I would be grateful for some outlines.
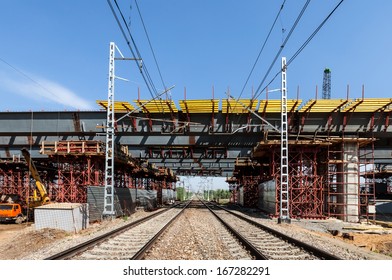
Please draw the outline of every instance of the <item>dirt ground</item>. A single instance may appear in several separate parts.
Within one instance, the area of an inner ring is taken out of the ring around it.
[[[389,256],[392,257],[392,234],[381,235],[375,234],[364,234],[355,233],[351,234],[354,236],[354,241],[348,240],[344,240],[348,243],[354,244],[358,246],[359,247],[363,247],[374,252],[384,254]]]
[[[372,252],[383,254],[392,257],[392,222],[384,220],[382,224],[366,223],[344,223],[338,220],[331,219],[326,221],[323,228],[316,230],[311,229],[312,234],[320,235],[326,237],[345,242],[345,243],[354,245],[360,248],[366,249]],[[303,230],[309,229],[306,224],[298,225]],[[336,236],[330,229],[337,229]]]
[[[98,235],[104,232],[123,225],[127,221],[131,222],[150,214],[148,212],[142,211],[137,211],[126,219],[122,218],[119,218],[112,221],[109,220],[100,222],[90,223],[88,228],[81,231],[76,234],[61,230],[55,229],[47,229],[35,230],[32,223],[15,224],[11,223],[0,223],[0,260],[13,260],[30,259],[29,256],[33,253],[43,251],[51,251],[49,250],[57,247],[58,251],[65,250],[64,246],[70,247],[92,238],[93,235]]]
[[[64,231],[53,229],[34,230],[34,227],[30,224],[23,224],[19,225],[15,224],[0,224],[0,260],[15,260],[22,259],[27,256],[32,252],[36,252],[47,247],[53,246],[57,243],[69,239],[76,239],[80,237],[86,236],[96,231],[108,226],[108,225],[104,223],[91,225],[88,229],[84,230],[77,234],[69,233]],[[392,233],[387,234],[374,231],[370,233],[360,232],[350,232],[350,235],[353,236],[353,240],[345,239],[340,235],[334,236],[328,233],[311,231],[312,234],[317,234],[338,240],[342,240],[350,244],[353,244],[359,247],[365,248],[371,251],[383,254],[392,257]],[[303,228],[300,230],[308,230]]]
[[[64,238],[69,234],[63,231],[54,229],[46,229],[35,231],[31,226],[31,224],[23,224],[19,225],[15,224],[0,224],[0,259],[5,260],[17,259],[21,259],[26,253],[39,250],[46,246],[49,246],[53,243]]]
[[[87,236],[90,234],[108,226],[109,222],[104,222],[100,223],[96,223],[89,226],[90,227],[76,234],[56,229],[47,229],[35,230],[33,225],[31,223],[17,224],[4,224],[0,223],[0,260],[16,260],[21,259],[30,254],[37,251],[54,246],[59,242],[71,239],[76,239]]]
[[[366,249],[372,252],[383,254],[392,257],[392,229],[384,228],[375,226],[373,230],[369,230],[363,231],[359,230],[355,230],[355,227],[352,231],[348,230],[345,230],[352,239],[347,238],[343,237],[342,232],[340,232],[335,236],[332,235],[332,233],[318,232],[312,231],[312,234],[320,235],[326,237],[331,238],[335,240],[343,241],[346,243],[354,245],[360,248]],[[306,230],[305,228],[301,230]]]

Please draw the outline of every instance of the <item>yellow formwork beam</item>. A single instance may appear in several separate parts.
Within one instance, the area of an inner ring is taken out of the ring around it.
[[[179,101],[179,105],[181,109],[183,112],[194,113],[218,113],[219,111],[219,100],[217,99],[203,99],[201,100],[181,100]]]
[[[222,113],[247,113],[248,111],[243,105],[247,106],[250,110],[255,111],[257,107],[258,103],[258,101],[257,100],[247,99],[239,99],[238,101],[233,99],[223,99],[222,102]]]
[[[351,100],[341,99],[311,99],[298,111],[301,112],[331,112],[340,111],[342,107],[351,102]]]
[[[388,112],[392,111],[392,98],[366,98],[362,99],[355,99],[350,103],[346,106],[344,107],[342,111],[347,112],[375,112],[379,111],[381,112],[383,111]]]
[[[174,113],[178,112],[178,110],[173,101],[174,100],[151,100],[153,101],[145,100],[134,100],[135,104],[137,104],[141,109],[144,113],[167,113],[174,112]]]
[[[119,101],[114,101],[114,111],[117,112],[126,112],[131,111],[135,109],[133,105],[132,106],[129,102]],[[96,100],[96,103],[100,106],[105,110],[107,110],[108,105],[108,101],[106,100]]]
[[[365,98],[363,99],[352,99],[348,100],[344,99],[312,99],[306,102],[299,110],[299,112],[310,112],[314,113],[321,112],[392,112],[392,98]],[[281,99],[267,100],[260,100],[259,105],[257,101],[250,99],[240,99],[238,103],[235,99],[223,99],[221,108],[223,113],[244,113],[248,112],[242,104],[246,105],[254,112],[258,106],[258,112],[273,113],[281,112]],[[219,113],[219,99],[202,99],[200,100],[180,100],[179,103],[181,111],[192,113]],[[134,101],[144,112],[157,113],[162,113],[179,112],[173,100],[154,100],[142,106],[140,106],[149,100],[136,100]],[[129,102],[121,101],[114,101],[114,108],[115,112],[128,112],[136,109]],[[288,99],[288,111],[297,111],[302,101],[302,100]],[[108,102],[105,100],[96,100],[96,103],[106,111]]]
[[[260,100],[260,104],[259,107],[258,112],[273,113],[281,112],[281,100],[279,99],[272,99],[270,100]],[[302,100],[290,99],[288,100],[287,101],[287,108],[289,112],[292,111],[296,111],[301,103],[302,103]]]

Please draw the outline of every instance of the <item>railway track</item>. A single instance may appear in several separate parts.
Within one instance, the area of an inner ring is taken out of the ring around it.
[[[160,242],[156,242],[146,253],[143,259],[148,260],[252,260],[256,257],[248,251],[222,224],[219,220],[215,218],[201,201],[197,200],[192,200],[189,206],[181,217],[173,224],[168,229],[160,238]]]
[[[338,257],[303,242],[290,237],[238,214],[211,203],[203,203],[225,226],[251,253],[256,259],[283,260],[318,260],[322,259],[331,260],[338,260]]]
[[[113,231],[47,258],[47,260],[72,259],[77,260],[105,260],[144,259],[145,255],[154,245],[158,239],[165,231],[184,211],[192,202],[192,208],[207,208],[223,225],[228,230],[229,234],[223,229],[220,232],[221,240],[229,240],[226,245],[230,254],[236,255],[240,259],[297,260],[340,259],[329,253],[287,236],[236,213],[223,208],[213,203],[207,203],[199,201],[190,201],[185,204],[175,206],[149,216],[129,224]],[[231,233],[235,239],[229,237]]]
[[[188,203],[175,206],[149,216],[93,239],[47,258],[45,260],[62,260],[66,259],[79,260],[106,260],[141,259],[145,251],[149,249],[152,245],[165,230],[183,211],[189,205],[189,201]]]

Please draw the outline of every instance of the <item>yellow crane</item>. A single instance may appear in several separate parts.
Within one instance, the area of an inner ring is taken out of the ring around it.
[[[42,181],[40,176],[34,163],[31,158],[29,151],[25,148],[24,147],[21,151],[28,165],[31,175],[31,176],[35,181],[36,188],[33,193],[33,196],[28,198],[27,201],[29,208],[32,208],[50,203],[51,202],[45,186]],[[39,194],[38,196],[37,191],[38,189]]]

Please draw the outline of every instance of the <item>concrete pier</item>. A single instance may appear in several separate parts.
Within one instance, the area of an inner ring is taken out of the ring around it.
[[[343,159],[342,164],[340,168],[341,172],[338,177],[338,179],[340,182],[338,192],[340,194],[338,197],[338,202],[340,206],[338,207],[339,211],[342,215],[342,219],[347,222],[359,222],[359,170],[358,147],[358,143],[354,141],[345,142],[341,144],[343,145]]]

